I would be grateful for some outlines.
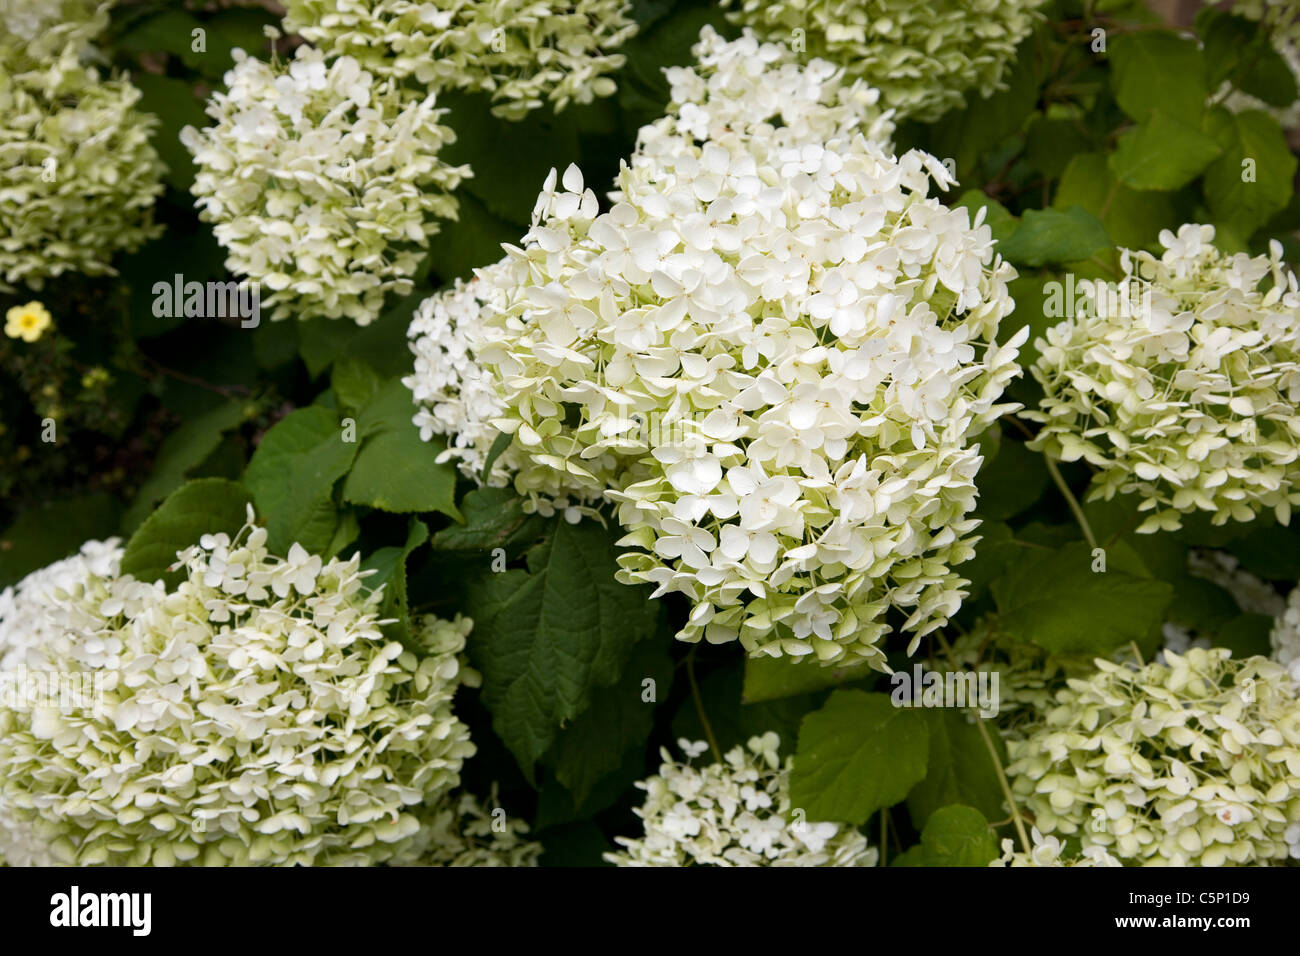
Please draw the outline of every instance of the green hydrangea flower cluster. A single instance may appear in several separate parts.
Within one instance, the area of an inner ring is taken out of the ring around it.
[[[95,275],[113,274],[111,259],[118,251],[132,251],[161,232],[153,223],[152,206],[162,191],[162,164],[150,141],[157,120],[136,109],[141,93],[123,78],[102,78],[97,70],[83,64],[87,42],[107,24],[106,7],[66,1],[61,6],[11,3],[0,9],[0,20],[8,30],[0,42],[0,220],[6,227],[0,238],[0,290],[20,281],[39,289],[45,280],[71,271]]]
[[[1044,834],[1076,838],[1085,856],[1099,848],[1127,863],[1150,865],[1264,864],[1300,855],[1300,715],[1297,687],[1280,664],[1259,656],[1234,661],[1226,649],[1192,649],[1185,656],[1165,651],[1165,661],[1136,668],[1101,660],[1090,678],[1070,680],[1038,724],[1023,740],[1008,740],[1009,772],[1014,792]]]
[[[850,78],[860,78],[883,93],[883,105],[894,108],[900,117],[930,122],[963,103],[966,92],[974,88],[987,97],[1000,87],[1017,45],[1032,31],[1041,0],[842,0],[723,0],[733,21],[753,28],[762,38],[785,43],[806,54],[842,66]]]
[[[624,0],[581,0],[568,4],[539,4],[529,0],[494,0],[487,2],[447,0],[288,0],[285,27],[332,54],[352,56],[374,74],[415,79],[422,87],[488,92],[494,101],[493,113],[508,119],[519,119],[549,100],[558,112],[571,102],[584,103],[614,93],[615,81],[606,75],[622,67],[625,57],[613,52],[637,31],[637,23],[628,16],[631,4]]]
[[[1099,469],[1090,492],[1092,500],[1135,492],[1148,516],[1138,531],[1177,530],[1185,513],[1212,511],[1214,524],[1249,520],[1268,508],[1285,524],[1300,496],[1300,284],[1281,259],[1281,243],[1271,242],[1269,256],[1225,255],[1213,247],[1214,227],[1191,224],[1160,234],[1164,255],[1122,250],[1123,280],[1114,288],[1091,285],[1088,309],[1048,330],[1032,373],[1046,392],[1037,409],[1020,413],[1043,426],[1029,447],[1064,461],[1084,460]]]
[[[0,710],[0,850],[12,864],[207,865],[349,865],[444,860],[468,852],[465,835],[440,836],[452,822],[444,816],[464,760],[475,752],[467,727],[451,710],[454,692],[478,678],[459,661],[471,622],[424,617],[412,623],[421,656],[383,637],[378,613],[383,591],[366,589],[359,556],[325,562],[295,544],[285,560],[267,554],[265,529],[248,525],[234,538],[211,534],[178,556],[185,578],[174,588],[120,574],[121,549],[101,544],[34,576],[0,598],[0,656],[3,673],[91,674],[99,681],[89,699],[7,696]]]

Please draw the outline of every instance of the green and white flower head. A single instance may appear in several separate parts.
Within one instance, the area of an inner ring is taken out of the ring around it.
[[[605,860],[620,866],[648,867],[697,865],[716,866],[876,866],[879,854],[859,831],[844,824],[809,822],[792,813],[789,791],[790,757],[783,762],[778,757],[779,736],[770,732],[726,753],[724,762],[698,767],[691,762],[708,748],[703,742],[678,741],[687,759],[679,763],[663,748],[659,774],[635,784],[647,794],[644,804],[633,811],[644,821],[644,836],[614,838],[624,850],[605,854]]]
[[[825,140],[755,132],[721,131],[704,142],[653,127],[618,180],[617,202],[603,215],[576,167],[548,181],[523,248],[508,250],[527,269],[527,281],[485,319],[499,331],[476,354],[503,388],[505,411],[497,423],[529,457],[514,481],[525,494],[561,476],[617,502],[626,536],[621,579],[685,593],[696,605],[680,639],[740,640],[750,653],[883,665],[884,610],[902,608],[916,639],[944,622],[960,605],[963,581],[950,568],[972,555],[974,476],[982,460],[971,438],[1011,405],[998,405],[1026,332],[994,345],[998,322],[1014,308],[1006,288],[1015,271],[995,255],[989,227],[929,196],[931,178],[944,187],[952,183],[939,160],[914,150],[899,158],[858,134]]]
[[[430,236],[438,231],[438,219],[455,217],[457,205],[450,194],[470,171],[438,160],[438,153],[455,135],[438,121],[444,111],[435,108],[433,94],[421,99],[404,98],[393,82],[376,78],[347,55],[328,62],[320,51],[303,46],[288,64],[266,64],[235,50],[235,66],[225,74],[226,91],[213,94],[206,111],[216,124],[202,129],[186,127],[180,136],[199,167],[193,188],[201,218],[214,224],[213,233],[227,252],[226,267],[271,289],[263,304],[274,306],[272,318],[348,317],[365,326],[379,315],[387,294],[407,295]]]
[[[476,351],[486,343],[486,336],[501,333],[487,322],[485,317],[507,305],[507,288],[527,281],[520,262],[508,259],[478,270],[470,280],[457,280],[453,286],[421,302],[407,331],[415,358],[414,372],[402,381],[411,390],[418,410],[413,420],[425,442],[439,435],[448,445],[440,460],[456,460],[462,473],[478,483],[496,487],[510,485],[515,473],[528,462],[527,454],[514,444],[500,451],[485,482],[483,472],[501,432],[491,423],[503,414],[504,406],[495,376],[475,359]],[[534,486],[525,507],[547,516],[559,511],[574,523],[600,499],[590,490],[565,480],[561,472],[546,473],[547,482]]]
[[[1032,847],[1029,851],[1017,850],[1013,839],[1003,839],[1001,845],[1003,852],[1002,858],[990,862],[990,867],[1119,867],[1124,864],[1100,846],[1091,846],[1079,856],[1063,858],[1064,847],[1059,839],[1053,836],[1044,837],[1035,826],[1031,831]]]
[[[1097,671],[1087,679],[1070,680],[1036,728],[1023,739],[1007,741],[1012,789],[1043,833],[1062,839],[1076,837],[1084,854],[1099,848],[1129,864],[1172,865],[1262,864],[1299,856],[1300,821],[1300,707],[1296,685],[1281,665],[1262,656],[1233,661],[1227,649],[1192,649],[1184,656],[1165,651],[1165,660],[1138,668],[1097,660]]]
[[[39,69],[51,59],[57,59],[67,47],[72,47],[80,56],[107,27],[112,0],[0,0],[0,59],[9,70],[24,71]]]
[[[19,585],[0,625],[0,646],[20,649],[26,669],[103,675],[103,697],[92,707],[8,706],[0,710],[0,847],[10,863],[145,864],[362,864],[415,861],[422,846],[421,827],[441,809],[474,746],[450,706],[458,685],[478,680],[459,660],[471,622],[423,617],[412,628],[421,656],[383,638],[378,610],[383,592],[366,590],[359,557],[325,561],[295,545],[284,560],[267,554],[265,530],[248,525],[234,538],[210,534],[178,556],[185,577],[175,588],[100,571],[118,559],[93,550]],[[88,572],[72,581],[70,570]]]
[[[1084,460],[1097,468],[1090,499],[1133,493],[1141,498],[1140,509],[1151,512],[1138,531],[1177,530],[1185,513],[1212,511],[1214,524],[1249,520],[1268,508],[1285,524],[1300,496],[1300,290],[1293,272],[1281,262],[1281,244],[1272,241],[1269,256],[1225,255],[1213,247],[1214,227],[1184,224],[1176,235],[1162,231],[1163,256],[1124,250],[1121,257],[1124,276],[1114,298],[1048,330],[1032,372],[1046,393],[1037,410],[1020,413],[1043,426],[1030,447],[1065,461]]]
[[[625,57],[615,51],[637,31],[628,0],[579,0],[570,4],[541,4],[525,0],[288,0],[285,27],[331,54],[352,56],[375,75],[414,79],[421,87],[488,92],[494,101],[493,113],[516,120],[549,101],[558,112],[571,102],[582,104],[615,92],[615,81],[608,75],[622,67]]]
[[[788,44],[812,57],[820,57],[846,69],[853,78],[861,78],[882,92],[884,105],[897,110],[900,117],[931,121],[962,104],[967,90],[976,90],[986,97],[1003,86],[1003,78],[1018,45],[1031,32],[1043,0],[778,0],[723,0],[733,21],[753,28],[761,38]]]
[[[119,251],[133,251],[162,231],[153,224],[153,204],[162,191],[162,164],[150,140],[157,119],[136,109],[142,94],[124,78],[103,79],[96,70],[81,63],[79,48],[71,42],[39,65],[25,57],[0,56],[0,221],[5,222],[6,234],[0,237],[0,287],[18,281],[39,289],[46,280],[72,271],[101,276],[114,273],[110,260]]]
[[[460,867],[535,867],[544,848],[540,843],[526,839],[530,829],[523,820],[506,816],[496,802],[495,790],[490,801],[493,805],[491,810],[470,793],[463,793],[434,815],[422,830],[421,839],[429,842],[420,857],[420,865]]]

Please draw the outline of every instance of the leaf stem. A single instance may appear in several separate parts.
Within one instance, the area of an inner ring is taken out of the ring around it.
[[[1044,456],[1047,468],[1053,480],[1067,502],[1091,549],[1096,550],[1098,546],[1096,539],[1079,503],[1069,488],[1058,468],[1055,460],[1049,456]]]
[[[717,763],[723,763],[723,758],[705,711],[694,668],[695,650],[693,647],[686,658],[688,680],[696,710],[707,740]]]

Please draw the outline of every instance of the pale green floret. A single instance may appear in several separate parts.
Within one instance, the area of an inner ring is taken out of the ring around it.
[[[570,4],[541,4],[528,0],[416,0],[288,0],[285,26],[332,55],[349,55],[374,74],[414,80],[421,88],[479,91],[491,94],[494,114],[516,120],[549,101],[558,112],[571,102],[582,104],[613,93],[617,87],[608,74],[622,67],[625,57],[613,52],[637,31],[627,0],[579,0]]]
[[[426,617],[413,623],[420,656],[383,636],[378,612],[383,593],[366,589],[358,558],[323,561],[295,545],[286,560],[267,555],[265,529],[247,527],[234,539],[211,534],[179,556],[185,577],[175,588],[116,574],[120,552],[111,553],[111,569],[92,553],[25,581],[0,599],[0,644],[6,669],[97,675],[104,680],[101,697],[55,704],[51,698],[8,698],[0,712],[0,849],[12,864],[170,865],[174,864],[347,865],[418,862],[467,852],[460,834],[452,841],[430,827],[445,816],[464,760],[475,752],[467,728],[451,711],[455,689],[478,678],[459,661],[471,622]]]
[[[819,57],[844,68],[851,78],[860,78],[881,91],[884,105],[896,109],[900,117],[930,121],[963,104],[966,91],[975,90],[987,97],[1004,85],[1003,79],[1018,44],[1030,34],[1044,0],[805,0],[797,3],[787,0],[723,0],[733,21],[753,28],[762,38],[791,45],[810,57]]]
[[[1182,656],[1165,650],[1165,662],[1135,668],[1100,660],[1092,677],[1072,680],[1025,738],[1008,740],[1008,772],[1015,795],[1041,832],[1060,839],[1075,837],[1085,857],[1103,851],[1130,865],[1260,865],[1300,857],[1300,706],[1296,685],[1281,665],[1260,656],[1233,661],[1227,649],[1192,649]]]

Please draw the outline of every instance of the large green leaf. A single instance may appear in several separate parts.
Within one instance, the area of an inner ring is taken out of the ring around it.
[[[655,633],[659,607],[649,600],[649,588],[624,586],[616,581],[616,535],[590,520],[574,524],[558,522],[552,536],[527,552],[528,570],[489,572],[470,582],[466,609],[476,624],[469,648],[473,662],[483,675],[482,697],[493,716],[493,727],[530,777],[535,763],[552,744],[560,725],[587,710],[595,689],[617,682],[634,645]]]
[[[71,498],[52,498],[22,510],[11,525],[0,533],[0,589],[13,584],[31,572],[77,552],[84,542],[91,539],[108,539],[117,533],[121,511],[120,502],[103,492]]]
[[[245,524],[250,497],[247,490],[239,484],[218,477],[190,481],[172,493],[154,513],[147,518],[127,543],[121,565],[121,572],[149,582],[161,579],[173,587],[184,577],[181,571],[168,572],[168,568],[176,562],[177,553],[197,544],[203,535],[223,532],[232,535]]]
[[[998,245],[998,251],[1008,260],[1018,265],[1039,266],[1049,263],[1062,263],[1083,260],[1110,249],[1113,245],[1102,223],[1092,214],[1077,206],[1064,209],[1026,210],[1019,226],[1009,239]]]
[[[1109,167],[1107,157],[1099,152],[1078,154],[1072,158],[1063,173],[1053,200],[1054,207],[1064,209],[1076,205],[1085,209],[1101,220],[1109,235],[1118,245],[1133,249],[1155,246],[1160,229],[1175,228],[1180,222],[1171,196],[1165,192],[1135,190],[1121,184]]]
[[[435,550],[490,553],[500,547],[512,557],[518,549],[534,542],[547,525],[547,520],[534,513],[530,514],[524,512],[525,499],[505,488],[477,488],[466,494],[460,505],[465,523],[452,525],[439,531],[433,538],[432,545]]]
[[[1023,641],[1032,642],[1052,652],[1103,655],[1130,641],[1147,639],[1163,620],[1163,612],[1173,596],[1173,587],[1165,582],[1142,578],[1119,570],[1093,571],[1094,561],[1091,549],[1083,542],[1070,543],[1051,553],[1036,551],[1015,563],[992,585],[1001,628]]]
[[[592,690],[590,706],[559,733],[554,750],[555,776],[571,792],[576,808],[581,808],[597,783],[620,767],[629,750],[643,751],[652,730],[656,703],[665,700],[670,689],[673,672],[670,644],[667,640],[648,640],[634,646],[619,682],[609,687],[600,687]]]
[[[1117,36],[1112,40],[1110,52],[1112,87],[1120,107],[1135,120],[1141,121],[1156,110],[1188,123],[1198,124],[1204,109],[1208,93],[1204,58],[1195,41],[1164,30],[1144,30]]]
[[[438,512],[459,518],[454,501],[456,468],[453,462],[439,463],[438,457],[445,447],[441,441],[424,442],[412,420],[414,409],[410,392],[400,379],[394,379],[382,387],[362,412],[357,422],[362,444],[343,487],[343,498],[347,502],[399,513]]]
[[[932,814],[925,825],[921,835],[920,865],[928,867],[985,867],[999,855],[995,833],[978,809],[958,804],[941,808]]]
[[[927,773],[929,734],[927,722],[922,711],[894,706],[887,694],[837,689],[822,708],[806,716],[802,724],[791,779],[791,807],[804,810],[809,821],[847,822],[856,825],[864,824],[874,812],[900,802]]]
[[[744,671],[743,702],[749,704],[788,697],[875,678],[876,672],[864,664],[845,666],[820,666],[814,661],[800,661],[786,657],[746,658]]]
[[[428,527],[414,517],[409,522],[406,540],[402,546],[393,546],[379,549],[370,554],[362,563],[363,569],[376,572],[366,578],[366,586],[373,591],[383,587],[384,593],[381,609],[382,618],[394,620],[387,628],[387,632],[396,639],[409,644],[409,609],[407,589],[407,560],[412,552],[428,539]]]
[[[1222,148],[1211,138],[1192,125],[1173,118],[1155,109],[1136,127],[1121,135],[1109,160],[1110,169],[1123,184],[1135,190],[1176,190],[1189,183],[1222,153]]]
[[[975,807],[987,818],[1002,819],[1007,812],[998,774],[978,727],[960,710],[953,708],[936,708],[924,711],[929,723],[929,757],[926,775],[907,796],[907,806],[914,826],[921,827],[939,809],[949,804],[960,803]],[[994,726],[989,729],[989,736],[1001,758],[1005,762],[1005,748]]]
[[[1289,204],[1293,194],[1297,162],[1277,121],[1262,111],[1232,112],[1217,106],[1206,117],[1206,130],[1223,147],[1222,155],[1206,169],[1204,186],[1206,198],[1216,222],[1228,224],[1243,237],[1248,237]]]
[[[333,496],[334,485],[348,470],[356,454],[357,442],[346,440],[349,436],[334,410],[318,405],[293,411],[266,433],[254,454],[245,473],[244,483],[252,493],[260,513],[266,516],[270,549],[284,554],[294,542],[315,553],[325,552],[334,538],[340,520]]]

